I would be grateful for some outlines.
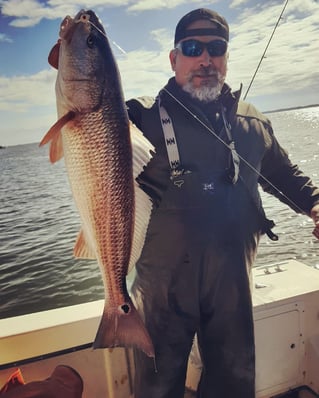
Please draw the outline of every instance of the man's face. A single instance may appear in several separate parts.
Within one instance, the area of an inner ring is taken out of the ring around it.
[[[170,58],[172,69],[175,73],[176,82],[187,92],[193,97],[206,102],[216,99],[219,95],[224,82],[227,70],[227,63],[228,55],[227,51],[223,56],[211,56],[205,48],[201,55],[195,57],[185,56],[180,49],[173,49],[170,53]],[[214,28],[215,26],[213,22],[206,20],[200,20],[192,23],[187,29]],[[185,38],[181,42],[193,39],[206,43],[216,40],[224,40],[218,36],[207,35],[209,36],[193,36]]]

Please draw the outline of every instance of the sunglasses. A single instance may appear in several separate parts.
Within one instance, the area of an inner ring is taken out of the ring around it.
[[[194,39],[190,39],[178,43],[175,48],[180,50],[184,56],[191,57],[196,57],[200,56],[203,52],[206,47],[208,53],[211,57],[215,57],[222,56],[226,53],[227,49],[227,42],[223,40],[216,39],[209,42],[202,42]]]

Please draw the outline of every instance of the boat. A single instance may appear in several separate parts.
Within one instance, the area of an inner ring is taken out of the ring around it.
[[[254,310],[256,357],[256,398],[304,398],[319,397],[319,287],[319,269],[294,260],[253,268],[252,291]],[[127,348],[101,349],[93,350],[92,345],[103,309],[104,300],[92,302],[4,319],[0,319],[0,389],[15,370],[20,369],[26,383],[48,378],[58,364],[70,366],[80,374],[84,383],[83,398],[133,398],[134,367],[132,350]],[[196,390],[201,370],[201,362],[194,349],[189,361],[186,385],[188,397],[196,396],[191,392]]]
[[[262,265],[252,269],[252,291],[255,333],[256,359],[256,398],[319,398],[319,297],[319,269],[295,260],[288,260],[283,262]],[[0,319],[0,389],[19,368],[26,383],[48,378],[57,366],[66,365],[76,370],[84,381],[82,398],[134,398],[134,365],[132,349],[126,348],[103,349],[93,350],[92,346],[104,306],[104,299],[86,303],[4,319]],[[198,350],[195,344],[189,359],[185,390],[185,398],[195,397],[202,366]],[[245,94],[245,100],[253,83],[259,68],[288,3],[286,0],[280,15]],[[0,149],[6,148],[0,145]]]

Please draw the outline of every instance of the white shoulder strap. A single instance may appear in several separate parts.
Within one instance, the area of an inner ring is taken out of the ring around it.
[[[172,121],[166,110],[162,105],[158,97],[158,103],[160,118],[164,135],[167,152],[170,166],[173,170],[178,168],[180,165],[180,160],[179,153]]]
[[[178,148],[172,121],[166,110],[163,106],[160,101],[160,97],[158,97],[158,103],[160,118],[164,135],[166,147],[170,165],[172,170],[176,170],[181,164],[180,159]],[[225,111],[223,107],[221,107],[221,112],[224,126],[228,139],[229,143],[228,144],[223,141],[230,150],[231,155],[230,174],[230,178],[233,184],[236,184],[239,176],[239,169],[240,159],[237,152],[235,148],[235,143],[232,136],[231,132],[231,128],[230,124],[226,121]],[[208,128],[208,131],[212,132],[214,136],[217,136],[214,130]]]

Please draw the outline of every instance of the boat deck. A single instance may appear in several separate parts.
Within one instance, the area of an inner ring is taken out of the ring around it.
[[[319,381],[318,377],[319,361],[319,270],[293,260],[283,263],[272,264],[253,270],[255,286],[253,292],[255,330],[256,338],[256,398],[319,398]],[[132,350],[121,348],[111,350],[92,350],[91,343],[94,339],[104,305],[104,300],[93,302],[0,320],[0,386],[3,385],[16,368],[20,366],[25,382],[46,379],[57,365],[62,364],[70,366],[77,370],[84,380],[84,389],[83,398],[101,397],[118,398],[133,398],[134,364]],[[186,385],[188,389],[183,398],[196,398],[195,392],[200,374],[200,369],[197,362],[190,362]],[[305,386],[312,388],[307,390]]]

